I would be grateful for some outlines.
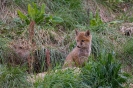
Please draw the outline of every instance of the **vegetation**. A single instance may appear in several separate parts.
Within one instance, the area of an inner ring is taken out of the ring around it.
[[[80,76],[79,78],[78,73],[75,72],[74,74],[74,69],[67,69],[63,71],[63,70],[54,71],[50,73],[45,76],[43,81],[41,82],[37,82],[35,83],[36,87],[47,88],[60,88],[58,87],[63,88],[81,88],[83,86],[81,82],[82,82]]]
[[[1,71],[0,76],[0,87],[3,88],[13,88],[18,87],[16,88],[30,87],[28,88],[32,87],[31,88],[34,86],[29,82],[27,80],[27,75],[26,77],[27,74],[25,72],[26,69],[23,67],[24,68],[20,67],[12,67],[0,65],[0,73]]]
[[[132,75],[133,73],[132,66],[133,68],[133,42],[132,38],[133,30],[132,26],[133,18],[132,13],[133,5],[132,7],[133,1],[131,0],[90,0],[86,1],[80,0],[2,0],[0,3],[0,66],[0,88],[107,88],[130,88],[133,81]],[[92,42],[92,52],[90,57],[88,57],[89,60],[84,67],[80,68],[68,69],[61,69],[65,58],[68,54],[74,47],[76,43],[74,40],[75,34],[74,29],[82,30],[85,31],[89,29],[93,37]],[[43,78],[39,80],[35,77],[34,82],[29,81],[29,77],[36,76],[40,73],[46,71],[48,72]]]
[[[128,75],[125,74],[121,72],[121,64],[119,62],[118,63],[114,57],[114,55],[113,55],[109,53],[110,54],[102,54],[96,59],[98,59],[98,63],[97,61],[95,62],[96,61],[91,61],[83,68],[81,72],[82,72],[81,74],[83,75],[81,75],[83,78],[83,82],[87,84],[88,85],[89,85],[93,88],[104,87],[117,88],[121,88],[123,87],[122,83],[125,83],[128,79]]]

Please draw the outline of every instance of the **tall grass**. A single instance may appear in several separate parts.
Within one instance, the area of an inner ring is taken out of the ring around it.
[[[133,53],[132,55],[133,49],[133,44],[132,46],[133,42],[133,38],[130,38],[129,41],[128,39],[126,44],[124,44],[123,53],[124,51],[125,55],[132,57],[130,58],[133,58]]]
[[[8,42],[9,44],[10,39],[4,38],[0,38],[0,63],[2,63],[6,62],[6,58],[4,58],[8,56],[7,52],[9,51]]]
[[[118,54],[120,58],[123,58],[121,60],[123,64],[123,67],[125,65],[129,67],[130,68],[128,68],[125,70],[131,73],[133,73],[132,66],[133,68],[133,52],[132,54],[133,50],[133,44],[132,46],[133,42],[132,37],[128,39],[127,38],[127,42],[123,45],[123,47],[122,51]]]
[[[65,29],[69,29],[73,30],[76,26],[77,25],[87,25],[89,21],[89,19],[87,13],[83,8],[82,1],[80,0],[75,0],[77,1],[73,0],[56,0],[51,2],[48,0],[46,0],[46,3],[48,7],[48,10],[47,11],[55,14],[59,16],[64,19],[64,22],[61,24],[64,25]]]
[[[102,52],[104,50],[109,51],[107,52],[112,51],[114,50],[115,52],[113,42],[111,42],[111,40],[108,35],[109,32],[105,31],[104,31],[98,34],[94,32],[92,32],[92,53],[95,57],[99,56]],[[105,34],[104,35],[104,33],[105,33]],[[113,36],[113,35],[112,34],[112,36]]]
[[[47,67],[46,58],[46,48],[41,47],[41,49],[37,50],[35,53],[35,57],[37,60],[38,61],[37,64],[34,65],[34,71],[37,72],[43,72],[48,70],[55,69],[55,67],[57,67],[61,68],[62,64],[63,65],[65,57],[65,54],[60,51],[56,49],[50,48],[52,49],[48,48],[50,52],[50,60],[51,68]]]
[[[81,68],[61,69],[57,69],[54,71],[49,72],[47,73],[42,81],[36,81],[34,85],[35,87],[46,88],[97,88],[101,87],[106,88],[121,88],[125,87],[128,83],[128,78],[131,77],[127,74],[122,72],[121,70],[121,66],[120,62],[117,61],[114,54],[108,53],[104,52],[106,53],[101,53],[99,57],[97,57],[97,60],[99,61],[94,60],[93,56],[89,58],[89,62],[86,63],[85,67]]]
[[[27,80],[27,74],[25,73],[26,69],[21,67],[22,68],[18,67],[11,67],[3,65],[0,65],[0,88],[33,88],[33,85],[29,82]]]
[[[123,83],[127,83],[129,75],[125,74],[121,72],[121,65],[116,59],[114,56],[115,55],[105,53],[103,54],[102,54],[96,59],[99,61],[93,61],[93,60],[86,64],[85,67],[82,68],[81,73],[81,77],[83,77],[83,82],[88,85],[89,85],[93,88],[97,88],[101,87],[108,88],[120,88],[124,87],[123,84]]]

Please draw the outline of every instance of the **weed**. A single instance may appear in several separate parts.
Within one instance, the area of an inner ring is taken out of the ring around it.
[[[40,7],[39,7],[34,3],[31,4],[33,5],[29,4],[28,5],[28,13],[29,14],[25,15],[19,10],[17,12],[19,16],[21,19],[22,20],[27,24],[31,23],[29,22],[31,21],[35,21],[36,24],[39,24],[44,22],[45,20],[45,24],[51,24],[55,25],[55,24],[63,22],[63,19],[59,17],[51,15],[45,13],[45,4],[41,4],[43,5]]]
[[[107,24],[102,22],[101,18],[98,13],[98,10],[95,15],[94,17],[91,11],[89,15],[90,22],[90,26],[89,24],[91,30],[93,31],[100,32],[106,29],[107,25]]]

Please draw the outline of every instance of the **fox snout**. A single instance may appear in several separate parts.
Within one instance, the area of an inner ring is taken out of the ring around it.
[[[82,48],[86,47],[85,43],[81,41],[82,42],[77,42],[77,46],[78,48]]]
[[[81,47],[77,45],[78,48],[82,48]]]

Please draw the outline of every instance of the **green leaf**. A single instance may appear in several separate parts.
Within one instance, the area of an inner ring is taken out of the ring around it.
[[[94,19],[93,18],[90,22],[90,26],[96,26],[97,24],[96,25],[96,20]]]
[[[44,21],[44,15],[39,16],[41,17],[35,18],[35,22],[38,24]]]
[[[21,20],[24,20],[28,25],[30,22],[27,16],[23,14],[19,9],[17,12]]]
[[[45,9],[45,4],[43,3],[41,7],[41,11],[38,10],[38,13],[36,14],[37,18],[36,16],[35,21],[38,25],[39,23],[44,21],[44,17]]]
[[[39,12],[37,11],[39,11],[36,4],[33,2],[32,5],[35,11],[35,13],[38,17]]]
[[[22,20],[26,20],[28,18],[19,10],[17,10],[17,12],[19,16]]]
[[[35,20],[35,11],[29,3],[28,6],[28,13],[31,18],[31,20]]]
[[[56,23],[60,23],[64,21],[62,18],[54,16],[51,21],[51,22]]]
[[[41,7],[41,14],[44,14],[45,12],[45,4],[43,3]]]

